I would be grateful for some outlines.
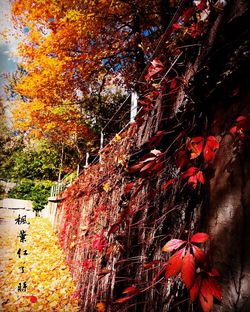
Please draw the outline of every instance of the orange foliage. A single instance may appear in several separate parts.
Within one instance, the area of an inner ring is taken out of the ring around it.
[[[19,44],[19,54],[21,58],[21,65],[28,74],[20,80],[15,90],[26,100],[20,103],[15,109],[15,114],[18,118],[18,128],[23,130],[27,127],[34,129],[40,129],[40,132],[56,133],[60,132],[61,136],[77,134],[84,136],[88,133],[86,122],[88,118],[88,113],[84,111],[84,101],[91,96],[92,92],[99,92],[104,78],[110,81],[116,76],[118,69],[124,80],[130,82],[139,75],[144,65],[144,58],[152,51],[162,30],[160,23],[161,17],[160,0],[136,1],[78,1],[70,0],[52,1],[14,0],[12,4],[12,13],[16,26],[22,29],[26,28],[23,41]],[[84,97],[80,100],[77,94],[80,89]]]

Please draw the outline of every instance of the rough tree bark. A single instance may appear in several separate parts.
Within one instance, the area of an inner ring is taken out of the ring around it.
[[[250,39],[248,23],[250,19],[248,1],[235,0],[230,2],[214,23],[212,29],[216,26],[215,30],[210,33],[214,44],[208,47],[209,51],[202,62],[206,69],[206,73],[197,75],[196,94],[202,111],[206,113],[213,133],[219,133],[221,137],[220,148],[214,164],[215,171],[213,177],[210,181],[210,192],[208,204],[203,208],[202,215],[204,229],[209,232],[211,239],[210,251],[214,264],[220,271],[223,277],[223,300],[221,306],[217,306],[213,310],[222,312],[235,311],[250,311],[250,189],[250,159],[249,146],[246,142],[238,148],[234,145],[233,135],[226,133],[226,129],[230,128],[237,117],[241,115],[246,116],[250,111],[249,101],[250,97],[249,83],[250,79],[249,71]]]

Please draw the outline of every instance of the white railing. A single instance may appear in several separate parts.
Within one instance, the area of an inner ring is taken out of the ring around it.
[[[129,98],[131,98],[130,105],[130,121],[126,125],[119,133],[125,129],[130,123],[133,123],[138,112],[138,96],[137,92],[133,91],[124,101],[110,119],[102,130],[100,134],[100,144],[99,151],[105,147],[104,144],[104,132],[107,127],[114,119],[114,118],[122,108],[127,102]],[[51,187],[51,192],[50,196],[52,197],[56,197],[58,195],[70,185],[71,185],[74,180],[79,176],[80,172],[80,167],[78,163],[77,167],[76,171],[75,171],[70,174],[66,176],[60,181],[56,182],[56,184]],[[88,152],[86,152],[85,161],[85,168],[88,167],[89,163],[89,156],[90,156]],[[101,162],[101,153],[97,153],[99,154],[99,162]],[[94,158],[93,162],[97,159],[95,158]]]

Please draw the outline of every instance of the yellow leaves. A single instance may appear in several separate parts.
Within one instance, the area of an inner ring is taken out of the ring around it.
[[[87,18],[89,18],[95,16],[95,13],[89,13],[88,15],[87,13]]]
[[[74,242],[72,242],[69,247],[71,248],[69,249],[73,249],[76,245],[76,243]]]
[[[65,16],[65,19],[68,21],[72,21],[76,22],[80,19],[82,15],[79,10],[73,9],[69,9],[71,10],[68,10]]]
[[[72,297],[75,289],[69,270],[65,263],[65,257],[62,249],[60,248],[58,240],[51,227],[48,220],[41,218],[37,218],[30,220],[31,224],[27,231],[26,242],[17,244],[17,239],[7,238],[0,240],[0,247],[5,249],[8,248],[11,252],[7,262],[0,264],[3,268],[2,285],[0,292],[1,298],[3,298],[3,307],[4,311],[49,311],[53,308],[57,311],[78,311],[78,301]],[[27,283],[27,292],[17,292],[17,285],[22,281]],[[28,255],[20,258],[16,255],[18,248],[27,249]],[[20,273],[20,266],[24,266],[24,273]]]
[[[121,140],[121,136],[118,134],[116,134],[114,138],[114,141],[117,142]]]
[[[117,163],[118,164],[124,167],[126,166],[127,162],[127,156],[124,154],[120,155],[115,158],[115,160]]]
[[[99,302],[99,304],[98,302],[96,306],[97,312],[105,312],[106,308],[106,306],[103,302]]]
[[[57,126],[56,122],[47,122],[46,125],[46,129],[48,130],[55,129]]]
[[[107,182],[103,184],[103,190],[108,193],[111,189],[110,183],[108,182]]]

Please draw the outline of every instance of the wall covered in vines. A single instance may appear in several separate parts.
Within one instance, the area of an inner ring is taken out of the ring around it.
[[[87,167],[74,184],[67,188],[61,196],[63,200],[57,209],[56,227],[77,287],[75,295],[80,301],[80,311],[209,311],[213,309],[220,311],[249,311],[249,260],[247,246],[250,236],[248,223],[249,209],[249,164],[249,91],[249,32],[246,26],[249,18],[248,2],[235,0],[228,3],[200,1],[194,4],[183,1],[177,14],[163,36],[158,53],[148,67],[143,81],[137,89],[140,94],[138,114],[135,121],[121,134],[116,136],[100,153],[100,161]]]

